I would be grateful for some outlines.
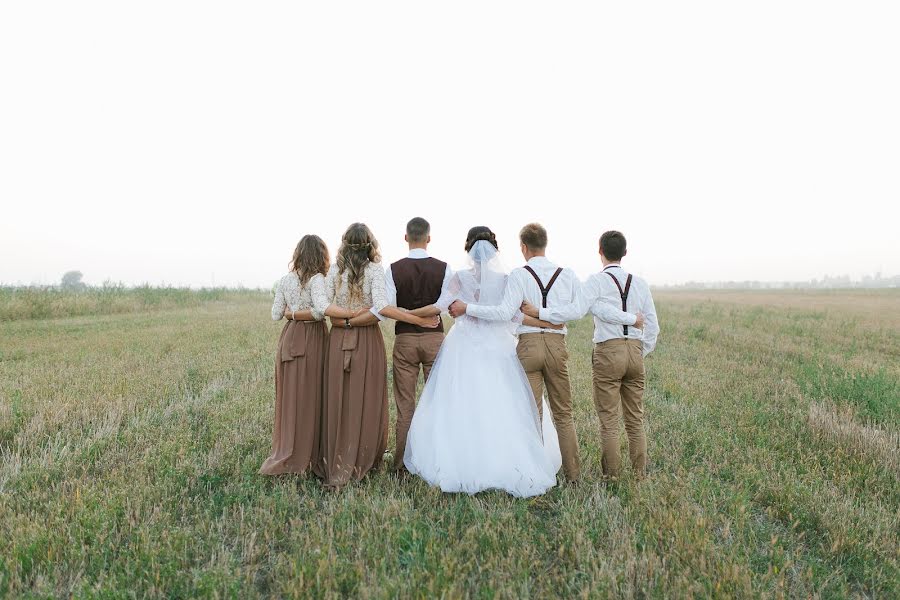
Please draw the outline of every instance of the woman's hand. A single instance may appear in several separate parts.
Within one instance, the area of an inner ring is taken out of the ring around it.
[[[441,320],[439,316],[434,316],[430,317],[419,317],[417,323],[414,324],[424,328],[433,329],[437,328],[440,324]]]
[[[466,314],[467,307],[466,303],[462,301],[457,299],[450,305],[448,311],[454,319]]]
[[[314,321],[315,319],[312,313],[311,309],[307,309],[292,311],[287,307],[284,312],[285,318],[289,320],[306,321]]]

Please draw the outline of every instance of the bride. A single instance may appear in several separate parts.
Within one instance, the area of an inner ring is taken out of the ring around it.
[[[556,484],[556,474],[561,465],[559,443],[545,402],[541,424],[530,385],[516,354],[515,325],[525,317],[520,313],[513,322],[505,323],[463,316],[458,319],[443,343],[426,384],[411,424],[404,459],[406,469],[446,492],[463,492],[472,494],[489,489],[500,489],[520,498],[543,494]],[[469,268],[456,273],[445,292],[430,311],[445,310],[455,299],[482,304],[498,304],[503,296],[507,275],[500,263],[496,238],[487,227],[476,227],[469,231],[466,247],[469,257]]]

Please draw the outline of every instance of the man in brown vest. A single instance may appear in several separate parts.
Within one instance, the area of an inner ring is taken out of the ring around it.
[[[393,387],[397,413],[395,429],[396,445],[394,456],[394,468],[402,471],[407,436],[416,406],[416,391],[420,368],[427,380],[444,338],[443,323],[435,329],[427,329],[397,321],[395,328],[395,340],[393,350]],[[451,279],[452,271],[447,264],[428,255],[427,247],[430,242],[430,225],[425,219],[417,217],[407,222],[405,239],[409,246],[409,256],[394,263],[386,270],[386,285],[388,303],[404,309],[413,310],[435,304]]]
[[[530,383],[540,415],[542,411],[542,397],[546,386],[553,421],[557,431],[565,476],[568,481],[575,482],[580,478],[579,452],[573,415],[570,382],[567,368],[568,354],[565,338],[567,331],[565,327],[557,329],[522,325],[518,329],[519,339],[517,353]],[[502,302],[495,306],[467,304],[457,300],[450,308],[450,314],[455,317],[463,313],[482,319],[508,321],[518,312],[523,302],[530,302],[539,307],[565,305],[575,301],[580,285],[577,277],[573,271],[558,266],[546,258],[547,232],[541,224],[533,223],[523,227],[520,232],[521,252],[527,263],[525,267],[511,270]],[[609,306],[607,312],[610,319],[634,324],[635,317]]]

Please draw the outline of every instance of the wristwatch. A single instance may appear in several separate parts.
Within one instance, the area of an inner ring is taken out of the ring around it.
[[[351,328],[352,326],[349,318],[346,318],[344,319],[345,323],[344,328],[347,329]]]

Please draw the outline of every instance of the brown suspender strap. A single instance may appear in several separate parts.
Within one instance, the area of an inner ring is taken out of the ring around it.
[[[531,274],[539,286],[542,296],[542,307],[547,309],[547,300],[549,292],[551,288],[563,270],[561,267],[556,270],[546,286],[546,288],[537,274],[530,266],[526,265],[524,268]]]
[[[623,312],[627,312],[626,305],[627,298],[632,280],[632,275],[628,274],[624,291],[616,277],[611,273],[607,271],[603,271],[611,277],[619,291],[621,299]],[[623,333],[626,338],[628,334],[628,325],[623,325]]]

